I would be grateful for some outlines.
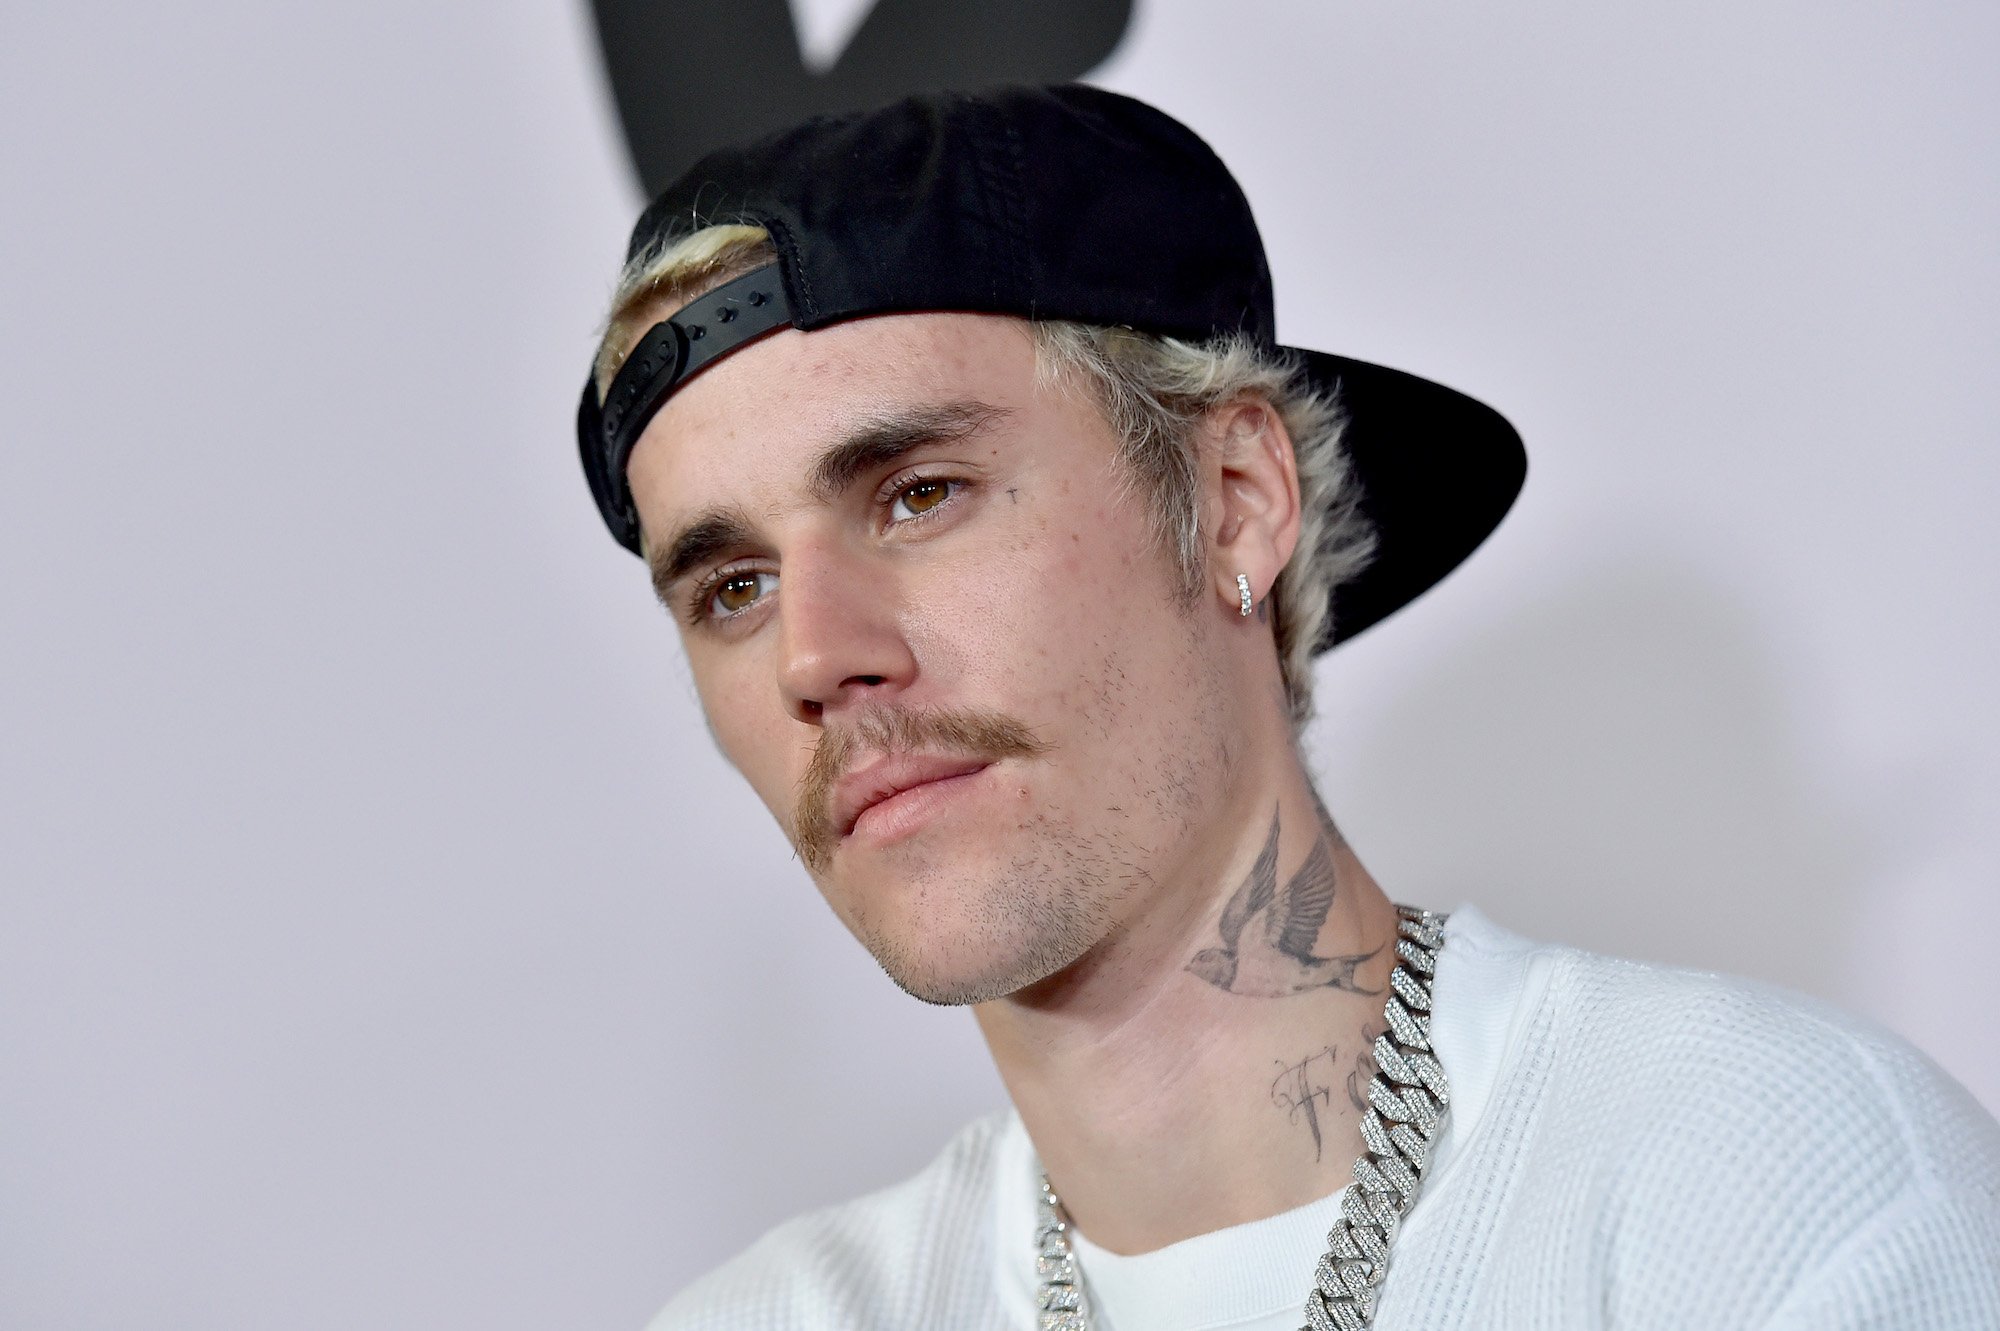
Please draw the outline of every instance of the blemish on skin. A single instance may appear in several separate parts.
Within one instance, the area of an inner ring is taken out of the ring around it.
[[[1007,492],[1013,502],[1018,503],[1018,493],[1017,488],[1009,487]]]

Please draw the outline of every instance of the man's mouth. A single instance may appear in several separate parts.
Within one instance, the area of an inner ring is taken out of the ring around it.
[[[874,708],[860,712],[819,736],[796,790],[793,841],[805,866],[815,874],[826,874],[837,850],[852,839],[873,847],[885,846],[928,825],[934,814],[949,810],[965,796],[984,790],[980,771],[1009,759],[1034,759],[1050,748],[1024,723],[999,713],[963,708],[914,708],[899,711]]]
[[[990,759],[964,756],[912,754],[890,756],[850,773],[837,784],[833,798],[833,823],[844,841],[866,820],[871,826],[881,822],[886,815],[914,803],[914,792],[974,775],[992,764]]]

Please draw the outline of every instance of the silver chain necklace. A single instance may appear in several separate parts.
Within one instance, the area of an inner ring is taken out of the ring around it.
[[[1398,904],[1397,957],[1383,1014],[1388,1028],[1371,1046],[1378,1070],[1369,1084],[1361,1130],[1367,1147],[1352,1167],[1354,1180],[1340,1195],[1340,1215],[1329,1232],[1305,1306],[1306,1325],[1299,1331],[1365,1331],[1373,1319],[1377,1290],[1386,1275],[1388,1251],[1402,1217],[1412,1204],[1449,1103],[1447,1080],[1429,1040],[1432,979],[1448,916]],[[1040,1331],[1091,1331],[1082,1277],[1071,1243],[1069,1219],[1045,1174],[1041,1180],[1035,1246]]]

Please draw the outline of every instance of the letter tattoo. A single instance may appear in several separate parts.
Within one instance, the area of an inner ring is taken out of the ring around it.
[[[1337,1052],[1333,1046],[1327,1046],[1297,1063],[1285,1066],[1280,1059],[1281,1071],[1271,1084],[1270,1094],[1273,1104],[1287,1111],[1288,1121],[1295,1124],[1303,1120],[1311,1135],[1316,1163],[1321,1160],[1323,1153],[1323,1133],[1320,1120],[1321,1110],[1330,1106],[1331,1088],[1329,1083],[1337,1063]],[[1319,1075],[1314,1072],[1314,1064],[1325,1064]]]

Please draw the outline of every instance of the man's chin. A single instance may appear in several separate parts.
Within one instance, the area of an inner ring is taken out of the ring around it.
[[[1000,919],[967,921],[950,930],[915,928],[861,939],[887,975],[904,992],[924,1002],[942,1006],[968,1006],[1007,997],[1069,967],[1099,942],[1105,930],[1101,915],[1073,899],[1059,902],[1042,899],[994,914]]]
[[[970,1006],[1005,998],[1034,984],[1061,969],[1063,964],[1045,967],[1032,965],[1002,972],[960,973],[941,967],[907,967],[877,955],[885,974],[906,994],[928,1004],[951,1007]]]

